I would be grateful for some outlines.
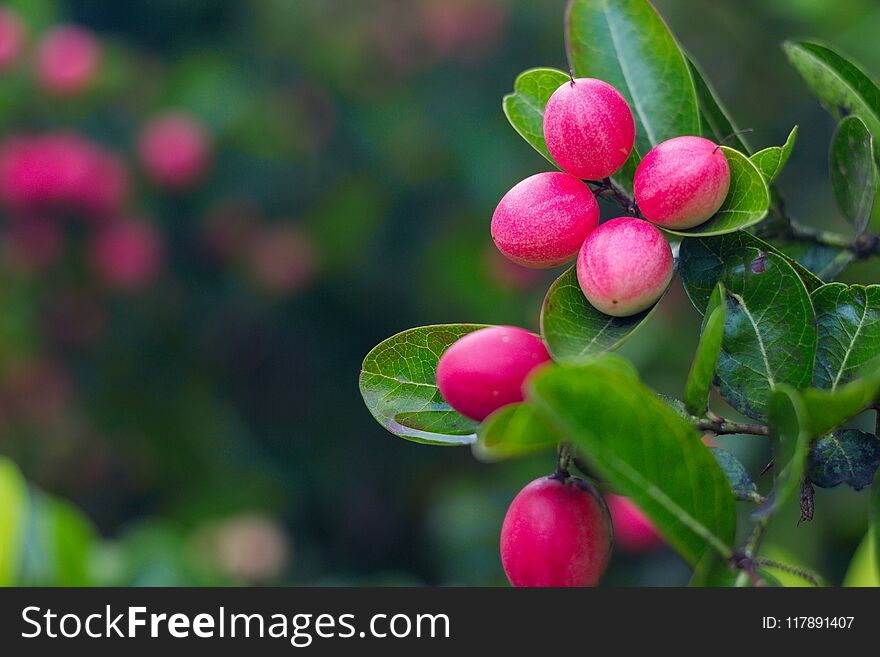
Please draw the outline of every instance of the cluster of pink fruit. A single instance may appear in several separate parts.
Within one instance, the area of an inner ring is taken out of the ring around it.
[[[492,218],[491,234],[499,250],[512,261],[531,268],[555,267],[577,257],[577,278],[587,301],[600,312],[614,316],[630,316],[653,306],[667,289],[673,274],[673,251],[659,227],[680,230],[703,224],[720,209],[729,191],[730,171],[726,157],[717,144],[697,136],[676,137],[660,143],[641,160],[634,177],[634,194],[639,216],[618,217],[599,225],[599,207],[587,181],[602,185],[629,160],[635,141],[635,121],[627,102],[617,90],[601,80],[582,78],[563,83],[551,96],[544,111],[543,134],[550,154],[565,172],[539,173],[519,183],[503,197]],[[591,586],[599,582],[609,562],[613,540],[612,517],[620,546],[635,552],[656,547],[659,538],[648,520],[628,499],[611,496],[611,509],[591,485],[564,472],[536,480],[522,490],[510,506],[502,528],[501,550],[504,569],[514,586]],[[440,358],[436,374],[440,395],[458,412],[480,423],[501,407],[524,400],[523,386],[529,374],[551,358],[541,338],[521,328],[503,326],[480,329],[456,341]]]

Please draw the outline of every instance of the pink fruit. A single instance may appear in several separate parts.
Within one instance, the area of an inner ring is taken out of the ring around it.
[[[580,286],[588,301],[597,309],[605,314],[619,317],[633,315],[650,307],[660,298],[670,283],[673,273],[673,259],[670,247],[660,231],[648,222],[633,217],[620,217],[606,222],[593,231],[584,243],[577,262],[577,274]]]
[[[441,396],[459,413],[477,421],[482,421],[494,411],[506,405],[524,400],[523,383],[533,369],[551,359],[540,337],[523,329],[509,326],[497,326],[481,329],[464,336],[449,347],[439,360],[436,372],[437,383]]]
[[[198,119],[183,112],[167,112],[152,120],[142,131],[138,141],[138,151],[143,166],[148,176],[158,185],[167,189],[177,190],[188,189],[201,180],[209,168],[212,156],[212,145],[208,131]]]
[[[310,236],[295,224],[279,222],[261,229],[250,238],[246,256],[247,266],[254,281],[267,292],[278,294],[288,294],[301,289],[313,279],[317,265],[317,257],[316,250]]]
[[[611,494],[605,496],[611,516],[614,529],[615,545],[619,547],[626,552],[635,553],[643,553],[655,550],[663,545],[663,541],[649,519],[632,501],[624,497]]]
[[[501,555],[503,567],[512,585],[518,587],[580,587],[597,585],[605,572],[612,552],[613,540],[612,524],[605,503],[593,487],[583,480],[572,478],[563,481],[552,476],[537,479],[523,488],[510,505],[503,523],[501,533]]]
[[[80,93],[92,85],[97,77],[102,58],[101,46],[92,32],[82,27],[71,25],[63,25],[54,28],[45,35],[38,45],[36,68],[37,78],[44,90],[52,94],[65,96]]]
[[[598,224],[599,208],[591,191],[586,184],[570,175],[558,172],[546,172],[534,175],[520,182],[504,195],[494,212],[491,224],[491,232],[497,248],[512,261],[528,267],[541,268],[557,266],[575,257],[585,238]]]
[[[634,191],[637,204],[646,219],[663,227],[674,229],[687,229],[703,223],[716,213],[726,198],[730,182],[730,169],[725,155],[715,143],[701,137],[683,136],[664,141],[649,152],[638,166],[634,181]]]
[[[603,81],[590,78],[579,78],[571,82],[565,82],[551,96],[545,108],[543,122],[544,137],[549,151],[560,167],[572,175],[582,179],[597,180],[610,176],[624,164],[633,148],[635,137],[635,126],[632,113],[625,99],[614,87]]]
[[[24,43],[24,29],[18,14],[12,10],[4,7],[0,7],[0,71],[8,70],[18,59],[21,53]]]
[[[160,233],[147,221],[126,219],[111,224],[102,229],[94,238],[91,247],[91,261],[96,272],[109,287],[126,292],[138,290],[146,286],[155,279],[161,268],[163,256],[163,245]]]

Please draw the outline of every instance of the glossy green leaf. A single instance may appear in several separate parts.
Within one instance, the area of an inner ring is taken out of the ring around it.
[[[811,437],[816,438],[824,435],[845,423],[876,403],[880,396],[880,359],[874,359],[863,367],[851,382],[839,386],[833,390],[811,388],[801,391],[802,399],[808,411]]]
[[[557,166],[549,152],[543,134],[543,117],[545,107],[551,95],[565,82],[569,80],[569,75],[561,71],[550,68],[534,68],[525,71],[516,78],[513,93],[506,95],[503,100],[503,108],[505,115],[512,126],[527,142],[553,165]]]
[[[875,526],[868,530],[853,556],[842,584],[845,587],[880,587],[880,560],[875,556],[875,552],[880,551],[880,530]]]
[[[26,515],[25,510],[28,503],[28,494],[25,482],[17,467],[8,459],[0,457],[0,586],[9,586],[15,583],[19,568],[23,551]]]
[[[752,515],[757,518],[773,514],[793,497],[798,491],[805,472],[811,435],[808,429],[808,416],[806,408],[797,391],[790,386],[782,384],[774,388],[768,402],[768,413],[773,449],[775,481],[774,486],[766,500]]]
[[[700,313],[704,314],[711,295],[722,274],[725,262],[742,249],[749,248],[781,256],[794,268],[809,291],[822,286],[824,282],[801,265],[782,253],[773,246],[749,233],[740,231],[710,238],[688,239],[683,241],[679,251],[679,265],[682,281],[689,298]]]
[[[757,496],[757,486],[741,462],[732,453],[720,448],[711,448],[711,451],[717,460],[730,484],[733,493],[738,500],[747,501],[754,501]]]
[[[774,180],[780,173],[787,163],[794,146],[796,139],[799,126],[795,126],[792,130],[783,146],[775,146],[766,148],[752,155],[750,159],[755,165],[764,177],[768,184]]]
[[[475,453],[486,460],[492,460],[510,458],[554,447],[563,440],[556,429],[549,423],[530,404],[520,403],[505,406],[488,417],[480,426],[477,433],[478,439],[474,446]]]
[[[872,483],[880,465],[880,440],[872,434],[857,430],[845,429],[836,431],[816,441],[811,450],[808,475],[812,483],[819,487],[831,488],[844,483],[858,491]]]
[[[747,416],[758,419],[766,418],[767,402],[771,389],[780,384],[787,384],[797,389],[807,387],[812,380],[817,344],[815,317],[809,294],[795,271],[783,257],[755,249],[747,248],[736,252],[727,262],[722,278],[727,291],[727,315],[721,353],[716,372],[716,379],[722,396],[735,408]]]
[[[824,281],[832,281],[854,261],[854,255],[851,250],[810,242],[796,242],[783,245],[779,248],[785,255],[795,260],[816,276]]]
[[[441,445],[461,445],[473,443],[476,439],[477,423],[458,414],[443,400],[436,386],[436,367],[440,357],[447,348],[461,337],[485,326],[470,324],[452,324],[421,327],[407,330],[380,343],[365,357],[359,381],[361,394],[373,417],[391,433],[416,442]]]
[[[547,367],[536,373],[530,381],[527,399],[560,428],[602,478],[622,494],[631,498],[652,521],[669,545],[693,565],[711,548],[729,557],[736,526],[735,501],[723,471],[692,425],[673,411],[648,388],[628,374],[602,365],[605,356],[585,365]]]
[[[682,230],[663,229],[667,232],[686,237],[715,236],[736,231],[757,224],[765,217],[769,209],[770,197],[766,180],[756,166],[744,154],[725,146],[721,146],[730,166],[730,187],[726,198],[718,212],[702,224],[693,228]]]
[[[575,267],[571,267],[554,282],[548,291],[541,310],[541,331],[553,359],[560,363],[577,364],[591,359],[597,354],[617,348],[643,324],[660,302],[650,309],[629,317],[613,317],[600,312],[587,301],[579,285]]]
[[[685,405],[688,411],[694,415],[701,417],[705,414],[708,406],[708,401],[716,365],[720,354],[726,317],[726,303],[723,285],[719,284],[713,294],[706,320],[702,332],[696,354],[687,379],[684,398]]]
[[[874,138],[875,158],[880,140],[880,86],[858,66],[827,46],[816,42],[806,41],[789,41],[782,45],[790,61],[829,113],[838,119],[848,115],[855,115],[862,119]]]
[[[811,296],[817,317],[818,345],[813,382],[815,386],[832,390],[849,381],[870,361],[880,355],[880,285],[846,285],[842,283],[831,283],[814,291]]]
[[[607,81],[623,94],[632,109],[636,123],[636,146],[639,153],[647,153],[651,147],[667,139],[681,135],[697,135],[700,131],[700,120],[695,89],[685,57],[665,23],[648,0],[570,0],[566,16],[567,46],[575,74],[580,77],[593,77]]]
[[[835,199],[843,214],[854,227],[858,234],[865,232],[871,218],[878,187],[878,171],[874,156],[873,139],[864,122],[858,116],[847,116],[839,124],[832,138],[829,157],[829,168]]]
[[[705,138],[712,140],[718,143],[724,142],[740,152],[747,153],[752,152],[745,137],[736,126],[729,113],[720,100],[713,86],[692,57],[686,55],[697,95],[701,118],[702,134]]]

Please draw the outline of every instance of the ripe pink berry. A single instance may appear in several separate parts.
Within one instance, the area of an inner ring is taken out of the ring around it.
[[[163,257],[163,245],[161,235],[152,224],[145,221],[126,219],[111,224],[102,229],[95,237],[91,245],[91,261],[96,272],[109,287],[126,292],[138,290],[150,284],[157,276],[161,268]]]
[[[620,217],[606,222],[593,231],[584,243],[577,262],[577,274],[580,286],[588,301],[597,309],[606,314],[619,317],[633,315],[648,308],[658,301],[670,283],[673,273],[673,257],[669,244],[658,229],[646,221],[630,217]]]
[[[37,78],[44,90],[52,94],[64,96],[77,94],[85,90],[93,84],[96,78],[101,64],[102,54],[101,46],[92,32],[82,27],[71,25],[61,25],[48,32],[38,44],[36,67]]]
[[[23,26],[17,13],[8,8],[0,7],[0,71],[8,70],[18,59],[23,48],[25,36]]]
[[[152,120],[142,131],[138,141],[138,151],[143,166],[148,176],[158,185],[166,189],[181,190],[190,188],[202,179],[210,165],[212,154],[212,145],[208,131],[198,119],[185,113],[176,111],[163,114]]]
[[[494,411],[506,405],[524,400],[523,383],[533,369],[551,359],[540,337],[523,329],[509,326],[496,326],[478,330],[463,337],[450,346],[439,360],[436,372],[437,384],[442,397],[459,413],[477,421],[482,421]]]
[[[570,175],[558,172],[547,172],[534,175],[520,182],[504,195],[494,212],[491,224],[491,232],[498,249],[512,261],[525,266],[536,268],[554,267],[572,259],[577,253],[586,237],[598,224],[599,208],[591,191],[586,184]]]
[[[572,477],[563,482],[552,476],[537,479],[523,488],[510,505],[503,523],[501,533],[501,555],[503,567],[512,585],[518,587],[580,587],[597,585],[605,572],[611,555],[613,543],[613,530],[607,507],[601,497],[589,483]]]
[[[730,182],[730,169],[725,155],[716,144],[704,138],[692,136],[683,136],[667,140],[653,148],[640,163],[635,174],[634,187],[635,199],[645,218],[663,227],[674,229],[687,229],[703,223],[716,213],[726,198]]]
[[[615,545],[619,547],[626,552],[635,553],[643,553],[655,550],[663,545],[663,541],[652,523],[647,517],[632,501],[624,497],[610,494],[605,496],[611,516],[614,529]]]
[[[610,176],[624,164],[633,148],[635,137],[635,126],[632,113],[625,99],[614,87],[603,81],[590,78],[579,78],[571,82],[565,82],[551,96],[545,108],[543,123],[544,138],[551,154],[561,168],[576,177],[591,180],[598,180]]]

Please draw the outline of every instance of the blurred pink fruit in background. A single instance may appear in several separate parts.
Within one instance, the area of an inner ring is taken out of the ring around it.
[[[260,209],[244,201],[228,200],[220,203],[209,210],[203,219],[201,234],[202,245],[207,256],[220,263],[225,263],[240,257],[246,249],[252,237],[257,230],[262,219]]]
[[[662,539],[647,516],[628,498],[608,493],[605,498],[611,514],[614,531],[614,537],[615,547],[627,552],[636,554],[650,552],[660,548],[664,544]]]
[[[107,286],[120,291],[133,291],[141,289],[155,280],[161,268],[163,259],[163,243],[161,235],[151,223],[142,220],[126,219],[112,223],[100,230],[93,239],[91,246],[91,259],[93,268]]]
[[[18,212],[45,209],[64,209],[83,212],[93,215],[111,214],[120,211],[128,193],[128,173],[121,159],[112,152],[76,133],[58,132],[35,136],[13,136],[0,145],[0,203]]]
[[[310,237],[298,227],[289,223],[277,223],[266,226],[251,239],[246,257],[246,266],[253,279],[260,287],[269,292],[279,294],[291,293],[304,287],[311,279],[316,269],[317,259],[315,248]]]
[[[252,584],[271,581],[283,574],[291,555],[290,542],[277,521],[272,518],[259,513],[243,513],[220,521],[206,529],[202,537],[217,564],[227,575]]]
[[[196,118],[185,113],[173,111],[162,114],[150,121],[143,129],[138,140],[138,153],[145,172],[154,183],[163,188],[174,190],[182,190],[190,188],[202,179],[210,165],[213,150],[210,136],[203,123]]]
[[[0,7],[0,71],[4,71],[10,68],[16,63],[21,53],[25,38],[24,29],[18,15],[12,10],[4,7]]]
[[[54,28],[44,35],[38,45],[36,63],[37,79],[44,90],[52,95],[66,96],[78,94],[91,87],[97,77],[102,62],[102,52],[100,44],[92,32],[82,27],[71,25],[62,25]]]

